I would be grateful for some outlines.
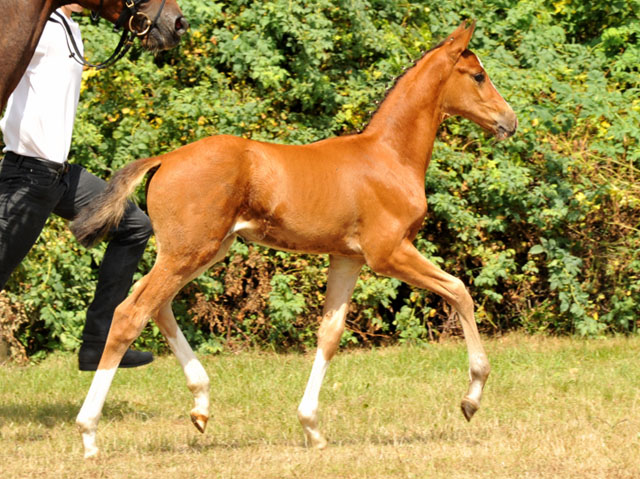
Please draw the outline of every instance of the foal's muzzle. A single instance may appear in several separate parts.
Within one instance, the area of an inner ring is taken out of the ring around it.
[[[518,124],[517,118],[513,110],[509,109],[501,114],[498,118],[495,125],[495,135],[498,140],[503,140],[512,136],[516,132]]]

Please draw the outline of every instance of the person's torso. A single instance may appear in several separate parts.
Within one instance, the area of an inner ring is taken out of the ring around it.
[[[57,162],[65,162],[70,148],[74,122],[80,91],[83,67],[71,57],[64,28],[60,23],[48,21],[45,27],[35,52],[21,80],[9,99],[4,117],[0,121],[5,146],[4,151],[12,151],[17,154],[41,158]],[[83,51],[80,29],[77,24],[65,16],[64,19],[70,27],[80,51]],[[52,18],[59,22],[64,21],[54,14]]]

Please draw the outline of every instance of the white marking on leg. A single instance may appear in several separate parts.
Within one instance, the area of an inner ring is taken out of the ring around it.
[[[318,422],[317,413],[320,391],[329,363],[325,358],[322,350],[318,349],[316,355],[308,382],[302,399],[298,409],[298,416],[304,430],[306,439],[315,447],[322,448],[326,445],[326,441],[317,428]]]
[[[98,449],[96,445],[96,431],[104,403],[118,367],[107,370],[97,370],[92,381],[90,388],[82,407],[76,419],[76,423],[81,431],[84,447],[84,457],[89,458],[94,456],[98,453]]]
[[[298,417],[303,428],[307,444],[320,449],[324,448],[328,443],[318,429],[318,419],[317,414],[320,390],[331,358],[333,357],[339,346],[340,339],[344,330],[344,322],[348,306],[358,275],[363,263],[361,260],[331,256],[327,287],[326,300],[323,313],[323,319],[318,334],[318,348],[306,389],[298,409]]]
[[[191,417],[199,430],[204,431],[209,414],[209,378],[204,368],[197,358],[180,329],[178,329],[175,337],[167,336],[167,340],[172,350],[182,367],[186,378],[188,388],[194,396],[195,405],[191,412]]]
[[[485,352],[478,352],[476,353],[470,353],[469,358],[470,365],[469,372],[470,382],[467,397],[468,397],[476,401],[479,405],[481,401],[484,385],[488,376],[490,367]]]

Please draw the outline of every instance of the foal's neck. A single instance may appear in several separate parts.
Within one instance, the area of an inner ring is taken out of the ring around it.
[[[399,160],[413,167],[423,178],[429,163],[437,130],[442,120],[441,105],[441,92],[446,81],[451,73],[453,66],[444,55],[439,55],[438,48],[429,52],[400,78],[382,103],[365,129],[363,134],[377,142],[383,143],[395,150]]]

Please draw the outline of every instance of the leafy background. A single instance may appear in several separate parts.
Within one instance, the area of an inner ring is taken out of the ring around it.
[[[441,129],[424,185],[430,210],[416,243],[422,253],[467,283],[477,306],[477,322],[487,334],[519,329],[532,333],[595,335],[637,332],[640,297],[639,171],[640,163],[640,39],[640,0],[502,0],[433,2],[385,0],[325,0],[217,1],[179,0],[192,28],[178,48],[154,57],[138,50],[107,71],[86,71],[70,159],[104,178],[135,158],[160,154],[209,135],[222,133],[284,143],[305,143],[363,128],[375,104],[405,67],[467,18],[479,21],[470,46],[481,58],[492,79],[517,113],[520,127],[514,138],[499,144],[467,120],[449,119]],[[325,257],[285,254],[237,241],[229,258],[187,286],[173,304],[176,315],[191,344],[203,353],[242,348],[301,349],[313,346],[323,301],[327,262]],[[5,292],[11,310],[22,320],[14,334],[33,358],[56,349],[76,349],[105,245],[86,251],[75,242],[63,221],[52,218],[33,251],[14,274]],[[363,269],[348,316],[344,346],[428,341],[459,332],[439,297]],[[88,57],[105,58],[118,40],[104,22],[96,28],[80,16]],[[138,341],[139,346],[160,352],[166,347],[157,328],[151,323]],[[154,263],[153,239],[139,268],[139,277]]]

